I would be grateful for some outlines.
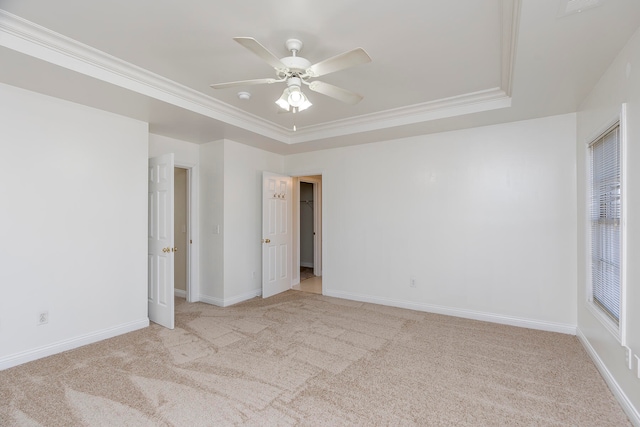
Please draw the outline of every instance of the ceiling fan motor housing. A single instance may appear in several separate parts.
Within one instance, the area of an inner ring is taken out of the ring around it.
[[[293,57],[294,56],[299,52],[301,51],[303,44],[301,40],[291,38],[286,41],[285,44],[287,50],[293,53]]]
[[[310,61],[296,55],[301,51],[303,44],[301,40],[291,38],[293,39],[288,39],[285,43],[287,50],[291,52],[291,56],[282,58],[280,60],[290,71],[292,75],[300,75],[304,73],[311,65]]]
[[[300,73],[304,73],[311,65],[310,61],[304,58],[295,56],[291,56],[289,57],[285,57],[280,60],[290,71]]]

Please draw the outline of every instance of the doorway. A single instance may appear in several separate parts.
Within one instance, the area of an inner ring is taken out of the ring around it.
[[[322,176],[318,175],[294,177],[294,240],[296,248],[297,262],[293,262],[294,272],[294,284],[291,289],[322,294],[322,217],[321,212],[322,194],[321,190]]]
[[[185,297],[186,302],[198,302],[199,286],[197,273],[198,265],[198,252],[193,243],[193,235],[198,233],[197,208],[198,193],[197,178],[197,165],[189,164],[176,164],[173,153],[167,153],[149,158],[148,216],[148,312],[149,320],[171,329],[174,325],[176,290],[175,283],[185,284],[178,291],[178,295]],[[180,273],[175,273],[176,257],[184,268],[179,268]],[[176,179],[179,185],[176,189]]]
[[[189,170],[184,168],[174,167],[174,246],[179,249],[174,254],[174,296],[186,299],[188,294],[189,274],[188,256],[190,235],[189,218]]]

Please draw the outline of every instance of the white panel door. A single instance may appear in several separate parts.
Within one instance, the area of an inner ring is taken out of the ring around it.
[[[291,288],[291,271],[292,217],[291,197],[292,181],[291,177],[279,175],[263,171],[263,229],[262,252],[263,265],[262,284],[262,297],[266,298]]]
[[[174,328],[174,218],[174,157],[172,153],[149,159],[148,180],[149,178],[148,191],[149,224],[148,233],[148,314],[150,320],[170,329]]]

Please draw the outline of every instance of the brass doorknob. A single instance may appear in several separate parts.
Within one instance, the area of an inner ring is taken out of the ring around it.
[[[263,239],[262,242],[265,243],[270,243],[270,239]]]

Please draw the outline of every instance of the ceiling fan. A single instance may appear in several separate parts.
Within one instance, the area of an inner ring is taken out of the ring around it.
[[[311,79],[358,65],[371,62],[371,59],[364,49],[357,48],[314,64],[304,58],[296,55],[301,51],[303,44],[299,39],[288,39],[285,44],[287,50],[291,52],[291,56],[279,59],[255,39],[250,37],[235,37],[234,40],[251,51],[272,66],[276,72],[276,78],[268,78],[238,81],[210,85],[214,89],[221,89],[240,86],[277,83],[284,82],[287,86],[284,90],[282,95],[275,103],[284,110],[296,112],[304,110],[312,105],[301,89],[303,85],[308,86],[311,91],[317,92],[348,104],[356,104],[364,97],[360,95],[342,88],[320,81]]]

